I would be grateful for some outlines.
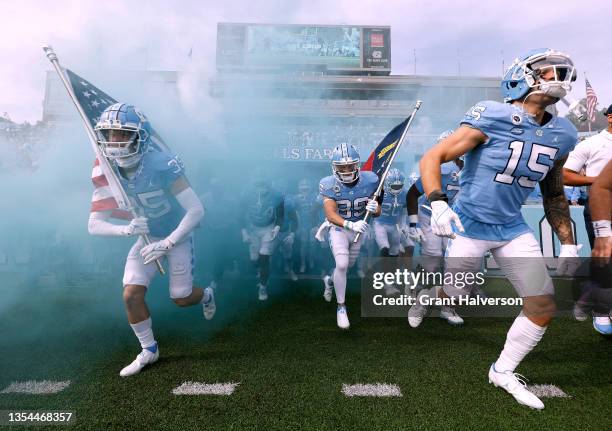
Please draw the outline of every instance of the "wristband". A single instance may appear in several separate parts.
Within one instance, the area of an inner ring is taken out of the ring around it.
[[[599,220],[597,221],[593,221],[592,224],[594,232],[594,237],[608,237],[612,236],[611,220]]]
[[[440,201],[440,200],[448,203],[448,199],[447,195],[440,190],[434,190],[429,194],[428,198],[429,202]]]
[[[418,219],[418,215],[414,214],[408,216],[408,218],[410,227],[414,227],[418,224],[419,220]]]

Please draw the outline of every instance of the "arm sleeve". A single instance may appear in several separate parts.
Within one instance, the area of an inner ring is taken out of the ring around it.
[[[181,221],[174,231],[166,238],[174,244],[177,244],[193,231],[197,226],[204,215],[204,209],[200,200],[191,187],[187,187],[175,196],[176,199],[186,212]]]
[[[91,212],[88,223],[88,231],[90,235],[111,236],[124,236],[127,234],[126,225],[119,225],[108,222],[111,214],[110,211],[97,211],[95,212]]]

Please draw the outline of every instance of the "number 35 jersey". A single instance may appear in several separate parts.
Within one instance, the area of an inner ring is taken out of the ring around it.
[[[329,198],[335,200],[338,207],[338,214],[346,220],[355,222],[363,219],[366,211],[365,209],[367,202],[374,193],[378,185],[378,176],[374,173],[370,171],[361,171],[357,183],[352,186],[349,186],[341,182],[334,176],[329,176],[325,177],[320,181],[319,188],[320,194],[325,198]]]
[[[184,175],[184,165],[178,157],[164,152],[154,151],[144,152],[135,176],[129,180],[118,172],[120,181],[133,205],[147,217],[151,236],[161,238],[168,236],[178,225],[186,212],[176,199],[171,191],[172,184],[180,177]]]
[[[565,156],[576,146],[577,132],[575,128],[568,120],[554,116],[544,125],[537,124],[533,117],[515,105],[490,101],[484,101],[478,103],[468,111],[461,123],[480,130],[489,138],[486,142],[476,147],[465,155],[465,165],[460,176],[460,191],[454,205],[465,215],[482,223],[493,224],[505,224],[518,219],[522,220],[521,206],[538,182],[544,179],[556,160]]]

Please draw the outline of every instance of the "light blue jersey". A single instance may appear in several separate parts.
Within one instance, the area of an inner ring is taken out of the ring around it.
[[[277,223],[277,209],[283,202],[283,196],[274,189],[269,189],[264,193],[260,192],[253,188],[243,195],[243,201],[246,206],[246,221],[255,226],[262,227]]]
[[[448,162],[442,165],[441,179],[442,191],[447,195],[449,206],[452,205],[460,189],[459,175],[460,169],[454,162]],[[421,195],[419,199],[419,209],[423,205],[430,206],[430,202],[424,194],[424,190],[421,178],[420,177],[415,181],[414,185]]]
[[[543,126],[538,125],[533,118],[515,105],[483,100],[471,108],[461,122],[483,132],[489,140],[465,154],[465,164],[460,177],[461,192],[455,202],[454,206],[466,229],[465,236],[481,239],[502,240],[509,240],[529,230],[521,215],[521,206],[538,182],[544,178],[556,160],[566,156],[576,145],[577,131],[569,121],[563,118],[553,117]],[[499,225],[489,232],[484,225]]]
[[[180,177],[184,175],[184,165],[178,157],[164,152],[154,151],[147,151],[143,155],[134,177],[127,180],[116,165],[114,166],[123,187],[134,206],[140,209],[148,219],[149,232],[153,237],[164,238],[174,231],[184,216],[185,211],[176,199],[171,191],[172,184]]]
[[[286,204],[289,202],[296,211],[298,219],[298,228],[301,230],[308,230],[314,226],[314,220],[313,218],[315,209],[320,205],[317,198],[317,194],[313,192],[307,194],[299,193],[287,197]]]
[[[364,218],[366,204],[375,192],[378,185],[378,176],[374,173],[370,171],[362,171],[359,176],[358,180],[355,184],[351,186],[344,184],[338,180],[336,176],[332,176],[324,177],[320,182],[319,186],[320,194],[324,197],[335,200],[338,207],[338,212],[340,216],[346,220],[355,222]]]
[[[381,215],[376,219],[377,223],[380,223],[388,225],[393,225],[398,224],[400,217],[404,214],[406,214],[406,201],[407,191],[403,188],[398,195],[394,195],[386,191],[384,197],[381,207]]]

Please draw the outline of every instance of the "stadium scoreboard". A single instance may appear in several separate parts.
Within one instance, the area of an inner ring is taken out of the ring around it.
[[[268,71],[292,69],[301,70],[317,70],[340,74],[365,74],[372,73],[386,75],[391,71],[391,52],[390,27],[386,26],[320,25],[281,25],[257,24],[218,23],[217,34],[216,65],[219,71],[251,71],[255,70]]]

